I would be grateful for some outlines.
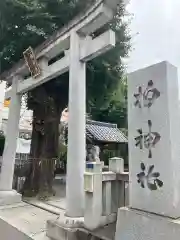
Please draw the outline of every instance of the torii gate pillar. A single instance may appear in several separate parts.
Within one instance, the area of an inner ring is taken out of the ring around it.
[[[69,109],[68,132],[68,144],[67,167],[67,172],[66,195],[66,215],[70,217],[79,217],[83,216],[84,200],[84,175],[86,154],[85,150],[86,142],[85,134],[86,114],[86,63],[80,60],[80,53],[79,49],[81,38],[77,32],[73,31],[70,36],[70,57],[69,80]]]
[[[14,174],[15,159],[16,153],[16,149],[17,139],[19,131],[19,124],[21,105],[21,95],[17,93],[17,83],[20,78],[20,76],[14,76],[13,81],[11,95],[11,100],[8,119],[7,126],[7,130],[6,137],[5,146],[3,154],[3,159],[1,168],[0,181],[0,205],[5,205],[10,204],[17,203],[21,201],[21,194],[17,193],[16,191],[12,189],[13,178]]]

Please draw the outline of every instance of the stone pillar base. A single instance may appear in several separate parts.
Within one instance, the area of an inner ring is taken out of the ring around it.
[[[6,191],[0,190],[0,206],[15,204],[16,203],[20,203],[22,199],[22,198],[21,194],[18,193],[14,190]]]
[[[79,218],[72,218],[68,217],[63,214],[56,220],[48,220],[47,223],[47,235],[50,239],[57,240],[87,240],[92,239],[89,237],[93,237],[91,234],[94,229],[88,228],[90,227],[85,224],[83,217]],[[98,227],[102,227],[116,221],[116,214],[112,214],[108,216],[102,216]]]
[[[47,235],[50,239],[57,240],[77,240],[79,239],[78,235],[81,233],[78,233],[78,228],[82,228],[84,224],[84,218],[71,218],[66,216],[62,214],[63,215],[60,215],[56,221],[50,220],[47,221]],[[87,239],[83,237],[82,239]]]
[[[85,221],[84,224],[84,228],[88,229],[88,230],[92,231],[96,229],[107,225],[115,222],[117,218],[117,214],[115,213],[113,213],[105,216],[101,216],[99,220],[98,221],[97,223],[96,221],[94,225],[93,221],[94,219],[92,218],[91,220],[91,218]]]
[[[180,219],[174,219],[157,215],[156,214],[152,214],[142,211],[126,208],[120,208],[118,212],[115,240],[171,240],[179,240],[180,232]]]

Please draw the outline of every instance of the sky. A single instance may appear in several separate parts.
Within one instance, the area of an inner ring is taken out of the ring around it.
[[[180,0],[130,0],[130,3],[127,8],[129,12],[134,14],[130,27],[131,32],[132,36],[132,47],[135,49],[130,53],[130,57],[128,60],[128,72],[156,63],[162,61],[166,60],[170,62],[174,65],[180,68],[180,28],[179,24],[180,20],[179,14],[180,6]],[[178,72],[180,77],[180,70],[179,72]]]

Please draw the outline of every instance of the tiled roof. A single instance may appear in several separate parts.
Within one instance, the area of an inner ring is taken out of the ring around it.
[[[126,136],[118,129],[116,124],[107,123],[95,121],[89,120],[87,120],[86,125],[86,133],[87,137],[93,140],[104,142],[119,143],[127,143],[128,141]]]

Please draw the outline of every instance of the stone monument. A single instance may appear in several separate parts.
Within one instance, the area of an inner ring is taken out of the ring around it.
[[[88,158],[89,161],[91,162],[95,162],[100,163],[100,155],[99,157],[100,153],[100,149],[99,146],[95,145],[93,145],[89,151]]]
[[[177,69],[168,62],[162,62],[155,65],[137,71],[130,74],[128,78],[128,108],[129,142],[129,156],[130,198],[130,204],[129,208],[119,209],[116,233],[116,240],[134,240],[147,239],[160,240],[179,239],[180,225],[176,219],[180,218],[180,163],[179,158],[180,154],[179,121],[179,101],[178,86]]]

